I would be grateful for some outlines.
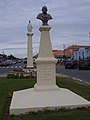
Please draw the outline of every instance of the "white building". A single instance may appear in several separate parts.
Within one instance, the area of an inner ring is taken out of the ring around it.
[[[90,57],[90,48],[80,48],[74,51],[74,58],[75,60],[84,59]]]

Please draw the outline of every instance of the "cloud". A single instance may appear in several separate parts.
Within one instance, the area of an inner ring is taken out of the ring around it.
[[[40,38],[40,34],[39,27],[41,26],[41,22],[40,21],[36,19],[36,17],[41,11],[42,6],[46,5],[48,7],[48,11],[52,16],[53,18],[49,23],[52,28],[50,32],[51,40],[53,48],[62,48],[63,44],[69,45],[76,44],[84,44],[88,45],[88,34],[90,30],[90,12],[89,14],[90,8],[90,0],[46,0],[22,0],[0,0],[0,49],[4,49],[6,47],[10,48],[11,46],[16,48],[20,48],[20,50],[22,53],[21,48],[25,47],[26,49],[27,45],[27,25],[29,20],[31,20],[33,27],[33,34],[34,32],[33,39],[33,47],[34,53],[36,50],[37,52],[39,48]],[[62,46],[60,47],[57,46]]]

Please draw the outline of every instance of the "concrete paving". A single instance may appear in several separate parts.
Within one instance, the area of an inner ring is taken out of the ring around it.
[[[63,108],[61,107],[68,108],[75,108],[79,107],[90,106],[90,102],[76,94],[71,91],[67,89],[61,88],[59,90],[45,91],[35,91],[35,89],[33,88],[29,89],[28,89],[14,92],[10,108],[10,114],[13,114],[18,115],[22,113],[25,114],[26,112],[35,111],[46,109],[46,108],[48,109]]]

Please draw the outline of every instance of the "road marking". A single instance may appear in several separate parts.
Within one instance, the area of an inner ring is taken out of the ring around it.
[[[8,68],[9,68],[9,66],[5,67]]]
[[[82,82],[82,80],[78,78],[77,80],[81,82]]]
[[[14,68],[14,66],[11,66],[11,68]]]
[[[13,68],[23,68],[27,66],[8,66],[2,67],[0,66],[1,69],[8,68],[6,69]]]
[[[19,66],[19,68],[22,68],[22,66]]]
[[[75,80],[76,80],[76,78],[72,78]]]

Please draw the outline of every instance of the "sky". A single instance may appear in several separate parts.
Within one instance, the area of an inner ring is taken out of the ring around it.
[[[49,26],[53,27],[52,28],[50,31],[50,36],[52,45],[52,49],[59,49],[57,50],[63,49],[63,47],[64,45],[66,49],[67,46],[74,45],[90,45],[89,33],[90,31],[90,0],[0,0],[0,54],[4,53],[5,54],[10,55],[8,54],[12,54],[17,57],[23,58],[27,56],[27,29],[28,21],[30,20],[32,24],[33,28],[32,32],[34,34],[32,39],[33,43],[33,49],[32,47],[33,53],[34,56],[39,51],[40,37],[40,33],[39,28],[42,24],[40,20],[36,19],[37,15],[42,12],[41,10],[43,6],[47,6],[48,10],[48,13],[51,14],[51,15],[53,19],[49,21]]]

